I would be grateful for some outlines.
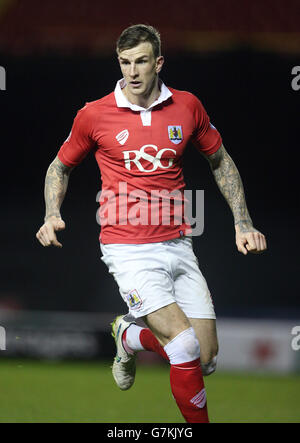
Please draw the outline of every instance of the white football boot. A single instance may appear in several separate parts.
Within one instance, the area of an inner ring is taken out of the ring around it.
[[[115,341],[116,345],[116,355],[113,362],[112,371],[113,376],[116,383],[121,390],[128,390],[133,384],[135,379],[136,367],[136,353],[130,354],[125,350],[122,341],[122,336],[126,329],[132,324],[137,324],[133,321],[126,320],[126,315],[122,315],[116,317],[112,323],[112,335]]]

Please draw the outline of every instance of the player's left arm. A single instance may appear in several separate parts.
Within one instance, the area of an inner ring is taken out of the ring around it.
[[[234,219],[236,238],[237,249],[245,255],[249,252],[254,253],[260,253],[267,249],[265,236],[254,227],[247,208],[243,184],[238,170],[234,162],[222,144],[222,145],[213,155],[205,156],[209,163],[216,182],[221,192],[222,193],[231,209]]]

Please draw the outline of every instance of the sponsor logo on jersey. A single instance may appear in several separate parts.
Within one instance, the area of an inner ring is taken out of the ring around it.
[[[139,310],[142,305],[142,300],[139,295],[137,291],[138,290],[131,290],[126,296],[127,303],[129,308],[133,310]]]
[[[129,132],[126,128],[125,130],[123,130],[119,133],[117,134],[116,138],[118,142],[122,145],[124,145],[127,140],[129,136]]]
[[[175,144],[179,144],[183,139],[182,132],[182,127],[180,126],[168,126],[168,133],[170,141]]]
[[[131,164],[134,163],[140,172],[154,172],[157,168],[166,169],[170,168],[173,164],[175,158],[169,158],[169,156],[164,160],[167,160],[167,164],[162,164],[161,160],[164,153],[168,152],[172,153],[176,156],[176,151],[172,149],[166,148],[160,149],[160,151],[156,145],[149,144],[143,146],[138,150],[123,151],[126,169],[131,170]],[[150,162],[150,167],[144,168],[145,164],[142,164],[140,160],[144,160]],[[151,151],[155,151],[155,155],[150,154]]]

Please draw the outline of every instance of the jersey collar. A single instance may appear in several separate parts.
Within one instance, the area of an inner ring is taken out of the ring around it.
[[[161,80],[159,80],[160,88],[161,92],[159,98],[151,104],[148,108],[144,108],[140,106],[130,103],[123,93],[122,90],[126,85],[125,79],[123,78],[117,82],[114,92],[116,101],[118,107],[127,107],[134,111],[142,111],[149,110],[161,103],[165,101],[174,94],[172,93]]]

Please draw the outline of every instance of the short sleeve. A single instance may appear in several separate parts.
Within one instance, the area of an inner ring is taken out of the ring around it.
[[[92,132],[92,117],[85,105],[85,107],[79,110],[74,120],[72,128],[70,134],[61,147],[58,153],[58,157],[61,161],[61,162],[67,166],[72,167],[76,166],[81,163],[88,153],[92,150],[95,145],[95,142],[91,136]]]
[[[193,110],[194,118],[195,125],[192,137],[192,141],[196,148],[200,151],[206,155],[211,155],[217,151],[221,147],[222,143],[222,139],[220,134],[216,128],[210,123],[209,117],[205,109],[200,101],[194,96],[193,106]]]

